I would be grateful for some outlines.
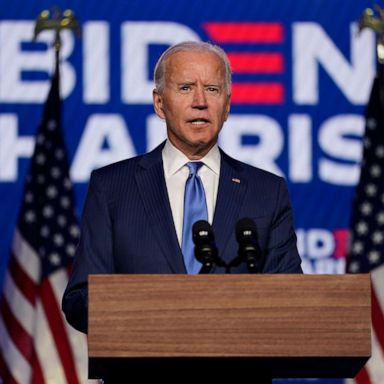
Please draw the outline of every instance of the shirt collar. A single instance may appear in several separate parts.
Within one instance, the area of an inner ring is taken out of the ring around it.
[[[167,139],[162,153],[165,175],[166,177],[170,176],[174,174],[182,168],[186,163],[190,161],[187,156],[178,149]],[[215,173],[219,176],[220,170],[220,162],[221,158],[219,149],[216,143],[207,154],[207,155],[200,160],[202,162]]]

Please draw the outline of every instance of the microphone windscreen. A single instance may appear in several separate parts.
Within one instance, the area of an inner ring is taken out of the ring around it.
[[[198,220],[200,221],[195,222],[192,227],[192,233],[194,242],[198,239],[202,237],[208,237],[211,241],[213,238],[213,231],[211,226],[207,221],[203,220]]]
[[[242,240],[244,236],[257,236],[257,230],[255,222],[252,219],[248,218],[242,218],[237,222],[236,227],[236,237],[238,241]]]

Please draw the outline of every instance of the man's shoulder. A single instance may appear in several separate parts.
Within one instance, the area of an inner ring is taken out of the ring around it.
[[[149,165],[155,164],[161,161],[161,152],[163,145],[162,144],[153,150],[147,153],[142,154],[126,159],[116,162],[110,164],[94,170],[91,174],[95,177],[109,177],[118,176],[122,174],[126,176],[128,173],[137,171],[137,166],[140,165],[145,168]]]
[[[122,172],[126,172],[130,170],[130,169],[133,170],[141,159],[142,159],[143,155],[139,155],[134,157],[126,159],[106,165],[102,167],[96,169],[92,171],[92,174],[98,177],[106,177],[121,173]]]
[[[221,150],[222,160],[228,165],[251,181],[256,181],[260,184],[260,181],[276,183],[280,183],[284,179],[280,176],[269,171],[263,169],[241,161],[234,158],[230,156]]]

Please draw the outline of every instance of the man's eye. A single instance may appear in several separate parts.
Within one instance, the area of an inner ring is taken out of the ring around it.
[[[219,92],[219,88],[217,87],[207,87],[207,91],[211,93],[217,93]]]
[[[188,85],[182,85],[181,87],[180,85],[180,90],[183,91],[189,91],[191,87]]]

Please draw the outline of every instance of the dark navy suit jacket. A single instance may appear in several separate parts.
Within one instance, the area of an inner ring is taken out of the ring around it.
[[[132,274],[182,274],[186,272],[174,225],[163,170],[162,153],[163,143],[150,153],[113,164],[92,172],[83,215],[81,236],[75,259],[73,271],[63,298],[63,309],[69,323],[84,333],[87,329],[87,274],[123,273]],[[253,219],[256,223],[259,243],[263,256],[261,268],[262,273],[301,273],[301,261],[297,251],[291,208],[285,181],[280,177],[235,160],[221,151],[221,167],[217,199],[213,222],[213,229],[220,257],[227,262],[231,261],[237,254],[238,245],[235,237],[235,227],[238,220],[245,217]],[[245,264],[231,270],[235,273],[248,273]],[[225,269],[216,267],[212,273],[224,273]]]

